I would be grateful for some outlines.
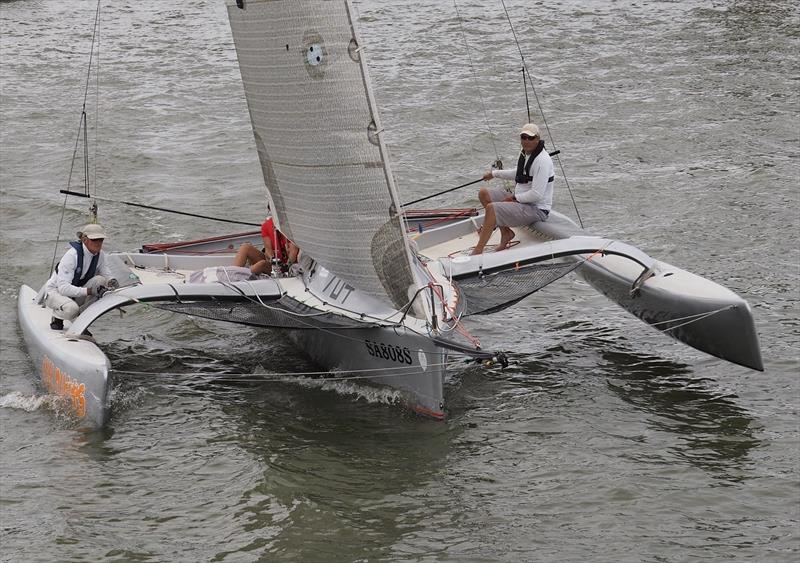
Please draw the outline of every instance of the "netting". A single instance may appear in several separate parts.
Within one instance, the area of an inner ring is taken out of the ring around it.
[[[515,304],[524,298],[558,280],[581,265],[581,261],[541,264],[535,264],[513,268],[464,279],[457,280],[457,286],[466,304],[465,316],[479,314],[488,314],[500,311]]]
[[[345,317],[328,313],[322,313],[291,299],[282,299],[262,303],[257,300],[237,301],[186,301],[154,305],[161,309],[202,318],[260,327],[291,329],[334,329],[365,328],[373,325]]]

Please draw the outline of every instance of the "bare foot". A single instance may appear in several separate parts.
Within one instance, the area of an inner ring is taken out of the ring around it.
[[[470,256],[479,255],[483,253],[483,249],[478,250],[478,247],[474,247],[471,253],[470,252]]]
[[[499,244],[494,248],[495,252],[501,251],[507,249],[510,243],[514,239],[515,235],[513,230],[506,228],[501,228],[501,239]]]

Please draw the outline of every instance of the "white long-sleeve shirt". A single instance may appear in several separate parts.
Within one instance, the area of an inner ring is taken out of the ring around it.
[[[545,148],[536,157],[531,165],[530,174],[533,181],[526,183],[516,183],[514,193],[515,199],[521,203],[535,204],[538,208],[549,212],[552,207],[554,180],[554,167],[552,159]],[[516,180],[516,167],[512,169],[492,170],[493,177],[508,180]],[[526,165],[530,156],[526,160]]]
[[[71,246],[60,261],[57,269],[52,275],[45,285],[44,290],[44,294],[50,291],[55,291],[64,296],[72,298],[80,297],[88,295],[88,288],[71,285],[77,267],[78,257],[77,251]],[[101,250],[96,268],[95,275],[100,275],[109,279],[113,277],[108,265],[105,252]],[[83,271],[85,272],[89,267],[93,256],[85,245],[83,245]]]

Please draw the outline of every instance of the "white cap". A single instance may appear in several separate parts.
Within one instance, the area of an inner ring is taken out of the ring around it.
[[[106,238],[105,232],[100,224],[92,223],[85,226],[77,233],[79,239],[85,236],[89,239],[93,240]]]
[[[535,137],[540,136],[540,132],[538,126],[532,123],[528,123],[523,126],[519,134],[524,134],[531,137]]]

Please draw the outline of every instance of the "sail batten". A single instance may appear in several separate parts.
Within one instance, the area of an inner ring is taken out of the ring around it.
[[[380,132],[378,116],[348,0],[247,0],[241,8],[231,1],[228,11],[260,162],[279,227],[286,235],[323,266],[368,295],[400,307],[408,300],[409,288],[415,284],[408,244],[401,221],[391,211],[400,207]]]

